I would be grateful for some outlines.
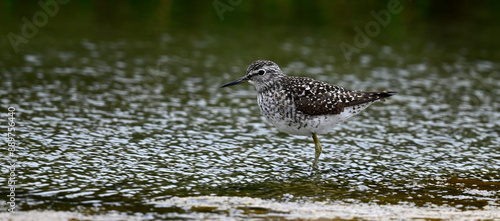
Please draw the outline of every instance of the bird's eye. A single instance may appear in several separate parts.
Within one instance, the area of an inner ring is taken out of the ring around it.
[[[267,72],[264,70],[259,70],[258,73],[259,75],[263,75]]]

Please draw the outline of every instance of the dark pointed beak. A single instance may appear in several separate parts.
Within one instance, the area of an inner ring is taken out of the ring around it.
[[[241,78],[231,82],[227,83],[222,86],[222,88],[238,84],[246,82],[250,79],[247,78],[247,76],[245,76]]]

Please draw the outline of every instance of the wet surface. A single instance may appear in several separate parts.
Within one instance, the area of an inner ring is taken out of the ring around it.
[[[494,211],[478,215],[480,219],[499,219],[500,195],[500,64],[494,60],[497,55],[487,49],[464,45],[457,50],[445,48],[433,41],[423,43],[401,42],[389,45],[374,43],[354,61],[346,62],[333,42],[340,42],[342,38],[328,38],[322,35],[324,30],[306,32],[284,38],[272,49],[259,46],[255,55],[233,52],[227,48],[247,49],[252,46],[238,43],[254,41],[233,33],[227,35],[181,31],[174,33],[160,33],[153,40],[143,39],[100,40],[86,37],[66,39],[65,43],[49,49],[43,47],[43,36],[28,43],[33,46],[15,55],[2,53],[0,103],[5,115],[9,106],[15,107],[18,147],[16,153],[18,187],[15,192],[20,211],[36,210],[67,211],[93,215],[117,213],[145,218],[199,218],[200,214],[225,217],[232,214],[215,209],[222,203],[197,206],[180,202],[191,197],[227,196],[226,201],[249,197],[248,201],[277,203],[273,206],[250,208],[249,214],[273,214],[272,208],[281,203],[303,204],[313,211],[315,203],[343,205],[357,215],[356,205],[403,206],[420,211],[434,207],[447,208],[456,212]],[[264,121],[257,106],[255,89],[249,84],[220,89],[221,85],[244,75],[247,66],[255,59],[274,59],[287,74],[314,78],[353,89],[398,91],[398,95],[374,104],[357,116],[318,138],[324,146],[317,173],[310,172],[314,154],[314,145],[310,137],[292,136],[281,133]],[[263,28],[264,32],[274,36],[282,35],[281,29]],[[344,219],[372,219],[364,216],[332,215]],[[0,183],[7,183],[8,176],[0,176]],[[489,56],[475,56],[484,52],[488,50]],[[2,173],[7,174],[9,168],[2,166]],[[237,36],[240,42],[230,41]]]

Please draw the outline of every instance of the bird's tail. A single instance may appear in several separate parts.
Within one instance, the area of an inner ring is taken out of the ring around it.
[[[392,91],[371,91],[367,92],[361,91],[353,91],[355,94],[356,99],[352,101],[351,101],[345,106],[351,106],[377,101],[375,100],[385,101],[385,98],[392,96],[396,94],[396,92]]]

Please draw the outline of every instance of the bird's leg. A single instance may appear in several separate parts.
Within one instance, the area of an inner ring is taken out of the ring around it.
[[[318,169],[318,160],[320,155],[322,151],[322,147],[316,134],[314,132],[312,135],[315,145],[315,158],[313,164],[313,169]]]

